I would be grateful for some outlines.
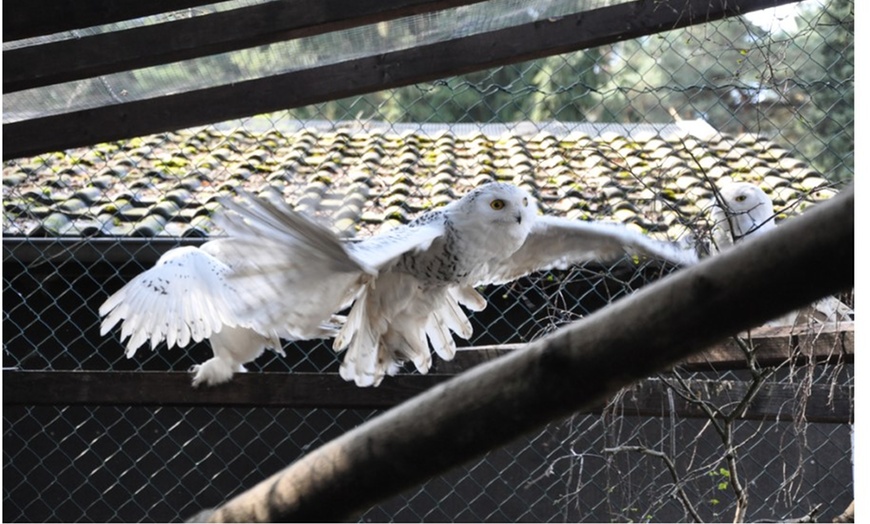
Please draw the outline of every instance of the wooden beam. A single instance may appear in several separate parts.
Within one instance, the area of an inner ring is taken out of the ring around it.
[[[391,408],[451,377],[443,374],[417,375],[401,375],[385,380],[378,388],[360,388],[341,379],[337,373],[257,373],[239,374],[229,383],[213,387],[191,388],[191,374],[178,372],[35,371],[20,371],[3,370],[3,405],[171,406],[200,407],[377,409]],[[817,385],[809,392],[799,391],[800,385],[767,383],[742,418],[753,420],[793,420],[797,401],[805,398],[808,403],[802,415],[810,422],[847,423],[852,421],[853,387]],[[626,416],[666,416],[672,414],[668,406],[673,402],[675,415],[686,418],[705,418],[705,413],[700,407],[681,398],[669,396],[669,388],[658,379],[647,379],[624,391],[620,401],[621,411]],[[722,406],[739,401],[749,390],[746,382],[714,380],[689,380],[688,384],[700,399]],[[587,412],[599,413],[603,406],[597,406]]]
[[[449,377],[442,375],[403,375],[384,382],[381,387],[362,389],[341,379],[337,373],[258,373],[236,374],[231,382],[213,387],[192,388],[190,374],[182,372],[35,371],[3,371],[4,404],[35,405],[145,405],[262,407],[327,408],[365,409],[390,407],[427,389]]]
[[[803,363],[812,360],[819,362],[835,362],[841,360],[850,363],[854,362],[854,337],[855,325],[853,321],[848,322],[830,323],[823,326],[761,327],[737,334],[736,338],[753,349],[760,366],[779,366],[786,362]],[[681,369],[701,371],[735,369],[744,369],[748,366],[739,342],[732,337],[727,339],[703,352],[692,355],[677,365]]]
[[[3,92],[6,93],[195,58],[361,26],[412,15],[476,3],[484,0],[388,0],[375,1],[345,0],[314,0],[290,2],[269,2],[203,16],[90,36],[74,40],[67,40],[11,50],[3,53]]]
[[[71,260],[82,263],[106,262],[119,264],[127,262],[134,253],[138,262],[145,266],[152,266],[159,257],[171,249],[182,246],[199,246],[211,239],[194,237],[186,238],[169,237],[139,238],[128,237],[118,238],[105,237],[91,238],[47,238],[7,237],[2,239],[4,263],[18,263],[30,266],[52,260],[56,265]]]
[[[759,327],[735,336],[744,343],[752,347],[760,365],[768,367],[790,362],[803,364],[810,359],[817,362],[836,362],[841,360],[848,363],[854,362],[854,321],[817,326],[788,328],[782,327]],[[707,350],[692,355],[676,365],[681,371],[716,371],[740,369],[747,369],[747,362],[743,351],[733,337],[710,346]],[[436,360],[433,364],[433,371],[444,374],[456,374],[523,348],[526,344],[507,344],[495,346],[459,347],[452,361]]]
[[[636,0],[550,20],[542,21],[447,41],[279,75],[199,90],[4,124],[3,155],[4,160],[244,117],[278,110],[298,107],[471,72],[601,45],[714,20],[763,8],[790,3],[796,0]]]
[[[5,42],[117,22],[168,12],[177,11],[202,5],[218,3],[225,0],[31,0],[4,0],[3,5],[3,41]]]
[[[189,374],[180,372],[43,371],[4,370],[4,403],[32,405],[154,405],[255,407],[388,408],[400,403],[451,377],[484,363],[522,349],[525,345],[514,345],[460,348],[452,362],[439,361],[430,375],[404,374],[388,378],[380,387],[361,389],[340,379],[337,374],[255,372],[236,375],[231,383],[211,388],[191,389]],[[751,341],[759,361],[768,366],[803,360],[854,362],[854,323],[849,322],[816,331],[784,332],[778,328],[761,328],[753,331]],[[747,369],[743,353],[732,339],[728,339],[684,361],[678,367],[684,371],[706,371],[726,369]],[[657,399],[645,404],[631,404],[638,414],[648,414],[662,405]],[[751,418],[770,415],[770,411],[760,411]]]

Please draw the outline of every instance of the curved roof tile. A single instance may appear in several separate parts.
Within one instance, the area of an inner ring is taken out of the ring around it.
[[[386,128],[325,130],[318,128],[258,133],[241,129],[224,131],[208,128],[161,134],[7,162],[3,166],[4,235],[201,236],[215,232],[210,216],[219,206],[217,196],[245,190],[284,199],[305,213],[332,216],[337,230],[347,237],[386,224],[411,220],[418,213],[448,202],[479,184],[495,180],[511,181],[534,193],[545,211],[592,219],[615,220],[662,235],[673,235],[698,222],[712,201],[711,184],[722,185],[733,180],[755,182],[771,194],[778,212],[800,209],[834,195],[829,182],[783,148],[755,135],[703,137],[609,132],[601,137],[578,132],[555,135],[551,126],[531,137],[502,130],[498,136],[479,131],[463,135],[429,125],[426,132],[405,127],[400,134]]]

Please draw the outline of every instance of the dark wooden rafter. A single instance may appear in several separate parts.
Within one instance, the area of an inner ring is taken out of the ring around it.
[[[122,263],[130,259],[131,253],[135,253],[137,262],[145,266],[153,265],[164,254],[171,249],[182,246],[199,246],[210,239],[197,237],[181,238],[170,237],[136,238],[127,237],[121,238],[80,238],[76,237],[64,238],[47,238],[7,237],[2,240],[4,262],[20,263],[31,267],[49,261],[56,265],[73,260],[83,263],[105,262]]]
[[[611,43],[794,2],[790,0],[636,0],[546,21],[542,21],[409,49],[253,80],[149,99],[4,124],[3,158],[8,159],[211,123],[312,104],[436,79]]]
[[[178,372],[42,371],[4,370],[4,405],[151,405],[322,408],[346,408],[360,409],[392,407],[459,373],[522,348],[523,344],[485,347],[461,348],[451,362],[438,361],[432,375],[404,374],[388,378],[377,388],[360,388],[343,381],[336,373],[259,373],[237,374],[230,383],[210,388],[191,389],[189,373]],[[757,360],[763,365],[772,366],[812,359],[818,362],[854,362],[854,322],[828,326],[822,330],[795,330],[780,328],[759,328],[752,331],[751,338],[741,334],[742,341],[753,346]],[[704,371],[747,368],[744,353],[733,339],[728,339],[686,359],[678,367],[684,371]],[[642,386],[643,395],[634,395],[627,409],[641,415],[660,415],[665,385],[649,379]],[[753,418],[773,416],[782,399],[796,396],[789,386],[771,385],[746,417]],[[848,421],[850,396],[836,398],[846,401],[847,405],[834,408],[820,405],[811,414],[818,421]],[[677,409],[684,416],[702,416],[701,412],[686,404]],[[736,382],[710,396],[732,394],[743,386]],[[703,391],[710,390],[704,384],[722,381],[691,380]],[[829,396],[825,393],[813,397],[826,401]]]
[[[214,4],[225,0],[41,0],[5,0],[3,4],[3,41],[5,42],[52,34],[64,31],[85,28],[169,12],[177,11],[207,4]]]
[[[290,2],[269,2],[208,15],[86,37],[6,51],[3,57],[3,89],[5,93],[195,58],[366,25],[425,12],[431,12],[480,2],[484,0],[396,0],[384,1],[334,0],[313,0]]]
[[[180,372],[6,371],[2,374],[4,405],[53,405],[183,406],[260,408],[264,407],[358,409],[384,409],[392,407],[448,379],[451,375],[402,375],[388,378],[379,387],[361,389],[351,383],[344,382],[336,373],[320,374],[251,373],[236,376],[231,383],[209,388],[191,389],[189,374]],[[801,413],[810,422],[847,423],[853,421],[851,386],[816,385],[807,397],[809,403]],[[799,384],[764,384],[743,418],[793,420],[796,399],[802,398]],[[621,400],[622,414],[634,416],[664,416],[670,414],[668,388],[661,380],[649,379],[631,387]],[[705,401],[718,405],[728,404],[745,396],[749,386],[747,382],[690,379],[691,389]],[[678,397],[673,407],[676,415],[689,418],[706,417],[701,407]],[[591,412],[601,412],[600,406]]]

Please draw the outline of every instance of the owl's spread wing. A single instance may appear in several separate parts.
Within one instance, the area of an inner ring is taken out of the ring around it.
[[[327,265],[331,271],[342,272],[372,271],[349,256],[338,237],[328,228],[294,211],[284,203],[275,203],[243,193],[240,202],[227,198],[220,201],[227,212],[220,212],[215,219],[233,239],[234,244],[254,245],[262,243],[271,248],[275,246],[285,246],[297,254],[304,254],[305,260],[318,261]],[[256,250],[254,261],[261,269],[269,270],[269,266],[263,266],[260,262],[272,262],[276,257],[268,256],[268,249]],[[250,259],[249,253],[243,252],[238,253],[245,259]]]
[[[581,221],[548,216],[538,216],[524,244],[514,253],[499,263],[491,265],[489,279],[485,283],[505,283],[535,271],[556,268],[563,269],[573,264],[594,260],[614,260],[626,254],[643,255],[666,260],[681,265],[695,264],[698,260],[695,252],[672,243],[662,242],[646,237],[619,224]]]
[[[224,209],[215,219],[230,236],[222,247],[228,257],[245,262],[232,270],[229,279],[239,293],[235,310],[239,317],[255,325],[289,334],[293,338],[316,338],[335,335],[328,332],[334,315],[346,301],[358,292],[361,276],[375,272],[347,252],[338,237],[326,227],[294,211],[285,204],[243,195],[240,201],[223,200]]]
[[[286,205],[246,196],[239,201],[223,201],[230,212],[218,216],[218,221],[231,237],[226,248],[245,261],[245,265],[232,273],[230,278],[238,290],[240,299],[240,316],[258,325],[276,329],[283,328],[300,338],[318,337],[333,314],[347,307],[357,296],[365,283],[407,251],[425,249],[443,231],[433,224],[419,227],[404,227],[355,243],[343,243],[330,229],[296,212]]]
[[[232,307],[236,294],[227,277],[230,270],[228,266],[204,250],[193,247],[181,247],[169,251],[160,258],[154,267],[137,276],[109,298],[100,306],[99,313],[105,317],[101,325],[101,336],[105,334],[122,320],[121,340],[130,338],[126,345],[127,358],[132,357],[140,346],[150,340],[152,349],[164,339],[170,349],[177,344],[182,347],[193,341],[198,342],[220,331],[223,326],[246,326],[235,314]]]

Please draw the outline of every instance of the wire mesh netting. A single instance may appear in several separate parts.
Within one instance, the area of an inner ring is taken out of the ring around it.
[[[211,220],[219,196],[243,190],[279,196],[302,211],[332,219],[339,235],[359,238],[441,205],[490,179],[509,181],[530,189],[544,212],[578,219],[615,220],[660,239],[684,241],[705,251],[716,188],[732,181],[752,181],[772,197],[778,220],[787,220],[834,193],[853,177],[853,2],[800,2],[772,14],[736,18],[458,77],[212,126],[8,161],[4,165],[4,370],[184,371],[212,356],[206,342],[169,351],[162,347],[126,358],[117,331],[101,337],[98,307],[110,295],[180,242],[196,245],[217,231]],[[730,370],[686,366],[623,391],[599,410],[554,423],[366,511],[361,521],[640,521],[833,519],[853,500],[851,435],[853,368],[841,360],[759,362],[748,347],[745,362]],[[4,410],[4,519],[10,521],[177,521],[225,501],[313,449],[381,412],[360,409],[37,405],[5,405]],[[658,262],[630,258],[536,274],[484,291],[490,306],[471,316],[475,335],[462,345],[487,346],[530,341],[618,300],[676,269]],[[336,373],[342,358],[326,340],[285,344],[287,358],[268,353],[247,366],[250,371]],[[658,408],[637,411],[645,387],[659,387]],[[817,338],[818,353],[836,354],[843,338]]]

